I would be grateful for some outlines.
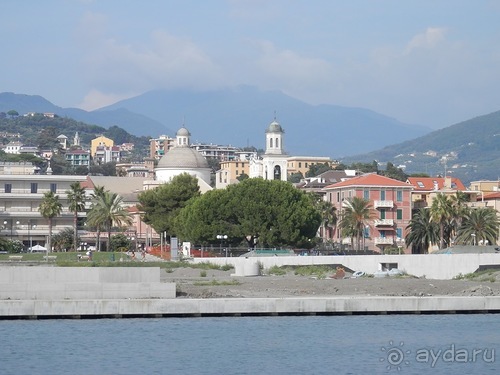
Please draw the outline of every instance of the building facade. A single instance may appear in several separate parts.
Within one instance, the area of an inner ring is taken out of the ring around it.
[[[85,180],[86,176],[50,175],[0,175],[0,236],[9,239],[21,241],[26,249],[38,244],[45,247],[48,235],[48,220],[42,217],[39,211],[39,206],[43,199],[44,193],[51,191],[58,195],[63,207],[61,214],[53,219],[52,233],[56,234],[66,228],[73,228],[73,220],[74,214],[69,209],[66,191],[70,189],[70,185],[75,182],[81,182]],[[82,218],[85,213],[81,213]]]
[[[412,186],[404,182],[378,175],[374,173],[370,173],[348,179],[344,181],[330,185],[323,189],[327,192],[324,198],[336,208],[337,216],[341,218],[347,202],[355,197],[368,200],[372,217],[364,223],[363,241],[365,248],[383,253],[385,248],[398,246],[403,254],[411,251],[405,244],[406,229],[412,217],[412,207],[411,196]],[[351,238],[343,237],[337,225],[332,232],[332,241],[341,244],[355,246],[351,242]]]
[[[109,148],[114,146],[114,142],[113,140],[103,136],[98,137],[91,140],[91,157],[95,157],[98,148],[101,147],[107,147]]]
[[[327,157],[302,156],[292,156],[287,159],[287,163],[288,175],[296,173],[301,173],[304,177],[309,170],[311,166],[318,164],[326,164],[333,169],[338,163],[337,161],[333,161],[331,158]]]

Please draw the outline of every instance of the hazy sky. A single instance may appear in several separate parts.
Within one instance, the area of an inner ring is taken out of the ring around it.
[[[40,95],[62,107],[98,108],[152,89],[173,88],[213,89],[245,84],[265,89],[275,89],[312,104],[330,104],[368,108],[403,121],[439,128],[500,109],[500,1],[493,0],[45,0],[1,0],[0,5],[0,91]]]

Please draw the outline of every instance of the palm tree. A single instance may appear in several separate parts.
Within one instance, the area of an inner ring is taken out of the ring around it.
[[[431,213],[429,209],[425,208],[420,208],[413,216],[407,228],[409,232],[405,238],[405,243],[412,246],[417,253],[427,253],[430,246],[438,242],[439,240],[439,225],[431,220]]]
[[[111,229],[114,224],[118,226],[130,225],[133,222],[129,212],[123,207],[123,198],[116,193],[105,191],[103,195],[98,197],[97,198],[87,216],[88,218],[89,224],[98,227],[102,227],[106,229],[108,234],[106,249],[109,249],[111,234]]]
[[[440,193],[434,198],[430,209],[431,213],[431,220],[439,225],[440,234],[439,249],[443,249],[445,242],[449,244],[449,238],[445,238],[452,234],[445,235],[446,228],[450,226],[453,216],[453,212],[452,201],[446,194]]]
[[[335,226],[337,224],[337,220],[336,207],[331,204],[330,202],[323,200],[321,196],[314,194],[312,197],[316,208],[319,212],[321,216],[322,220],[322,227],[323,241],[331,238],[327,233],[328,228]]]
[[[488,207],[483,208],[470,209],[468,214],[463,219],[462,224],[458,232],[457,241],[466,244],[470,243],[475,244],[481,243],[486,244],[486,243],[495,244],[498,238],[500,223],[495,209]]]
[[[469,202],[469,197],[465,192],[457,191],[455,195],[450,196],[450,200],[452,208],[452,215],[451,226],[450,228],[452,232],[450,238],[455,239],[457,235],[462,222],[462,219],[468,214],[469,208],[466,203]]]
[[[85,209],[85,201],[86,199],[85,194],[85,190],[79,182],[75,182],[70,185],[70,189],[66,191],[67,196],[69,203],[69,210],[75,214],[73,219],[74,223],[73,246],[76,253],[78,244],[77,243],[78,227],[77,229],[78,219],[78,213]]]
[[[341,215],[341,220],[339,226],[344,236],[348,236],[356,238],[357,248],[359,251],[361,244],[361,238],[364,242],[364,230],[369,220],[371,220],[374,215],[370,201],[359,197],[353,197],[352,199],[343,201],[343,211]]]
[[[92,209],[100,198],[104,196],[105,192],[104,186],[96,186],[94,189],[94,193],[91,194],[92,205],[91,208]],[[102,223],[101,225],[96,225],[97,241],[97,250],[99,251],[101,250],[101,246],[100,235],[102,227]]]
[[[39,212],[44,218],[48,219],[49,229],[48,241],[47,248],[47,252],[51,251],[52,229],[53,218],[61,214],[62,209],[62,205],[59,200],[59,196],[50,190],[49,192],[44,193],[44,196],[39,206]]]

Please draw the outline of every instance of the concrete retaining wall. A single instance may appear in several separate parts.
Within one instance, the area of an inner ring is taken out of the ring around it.
[[[194,263],[207,262],[221,265],[230,264],[239,269],[245,269],[247,263],[254,264],[259,261],[265,269],[275,266],[298,265],[314,265],[337,264],[342,265],[354,271],[361,271],[371,274],[381,270],[384,264],[397,264],[397,268],[417,277],[425,277],[429,279],[451,279],[459,274],[465,274],[475,272],[480,266],[489,265],[500,265],[500,254],[489,253],[487,254],[437,254],[415,255],[374,255],[352,256],[295,256],[232,258],[193,258]]]
[[[88,299],[93,300],[98,299],[151,298],[175,298],[176,294],[175,283],[160,283],[160,267],[89,268],[84,267],[0,267],[0,299],[25,300],[31,300]]]
[[[500,297],[354,297],[347,297],[316,298],[240,298],[218,299],[158,299],[136,300],[62,300],[42,301],[38,300],[22,301],[1,301],[0,306],[0,314],[3,318],[24,317],[34,318],[39,317],[88,317],[166,316],[260,315],[321,314],[386,314],[421,313],[500,312]]]

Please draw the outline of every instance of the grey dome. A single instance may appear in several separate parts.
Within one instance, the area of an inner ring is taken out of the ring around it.
[[[177,131],[176,136],[187,136],[187,137],[191,136],[190,132],[185,128],[183,127],[181,128]]]
[[[157,166],[157,169],[166,168],[173,168],[177,169],[190,168],[209,168],[207,160],[196,150],[189,147],[174,147],[165,154],[160,160]]]
[[[283,133],[284,131],[279,123],[275,120],[274,121],[270,123],[266,131],[266,133],[276,133],[278,132]]]

